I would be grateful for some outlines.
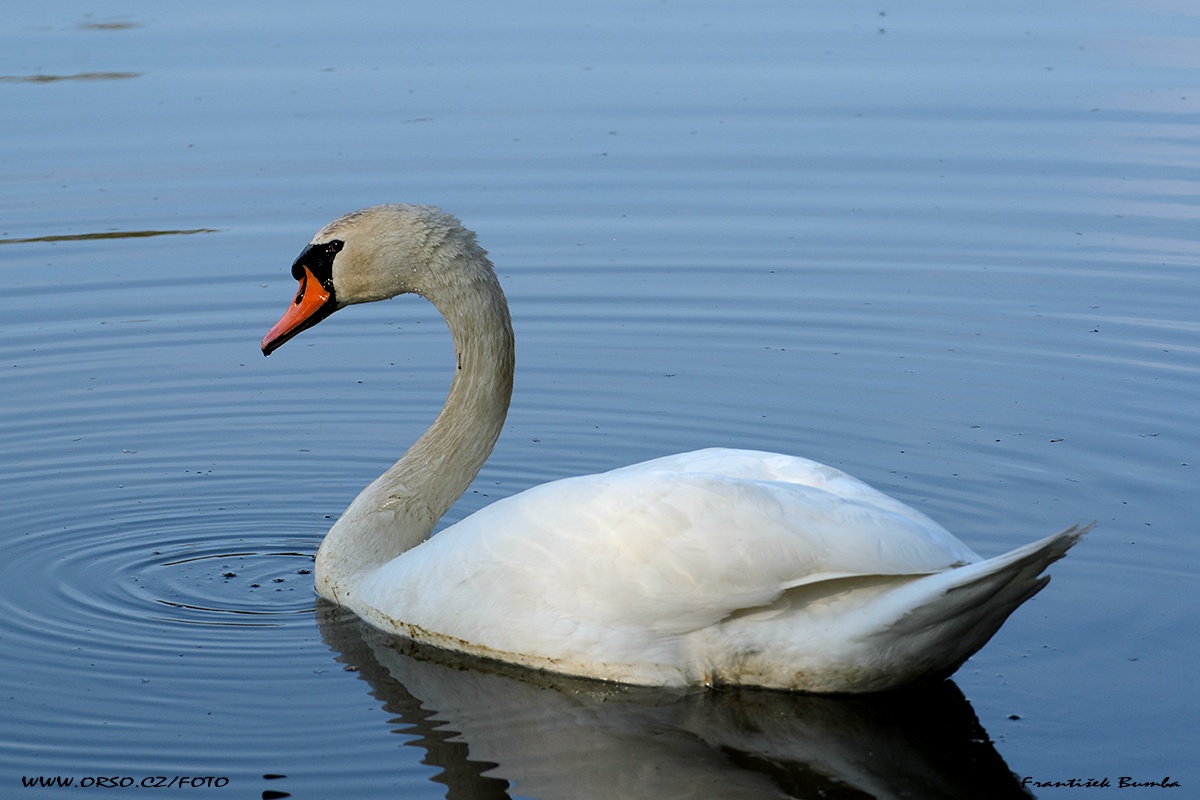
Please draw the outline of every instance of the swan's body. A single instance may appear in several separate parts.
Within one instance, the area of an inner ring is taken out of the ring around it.
[[[506,301],[485,253],[455,218],[431,207],[392,205],[356,211],[321,229],[292,268],[301,283],[294,305],[262,342],[265,353],[345,305],[413,292],[429,298],[445,316],[455,341],[457,368],[443,412],[404,456],[359,495],[327,534],[316,560],[316,591],[385,630],[446,648],[557,672],[646,685],[744,684],[794,690],[859,692],[888,689],[948,675],[989,639],[1013,610],[1045,585],[1044,568],[1063,555],[1086,529],[1076,527],[985,561],[928,517],[833,468],[791,456],[717,448],[662,458],[610,472],[555,481],[495,503],[430,538],[435,523],[468,486],[492,450],[507,412],[513,377],[513,340]]]

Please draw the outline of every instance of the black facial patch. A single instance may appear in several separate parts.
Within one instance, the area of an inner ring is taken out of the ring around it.
[[[340,240],[332,240],[327,242],[308,245],[295,261],[292,267],[292,275],[297,280],[301,280],[304,275],[304,267],[308,269],[318,280],[324,288],[332,294],[334,289],[332,275],[334,257],[344,246],[344,242]]]

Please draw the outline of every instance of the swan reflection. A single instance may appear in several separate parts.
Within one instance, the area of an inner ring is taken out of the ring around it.
[[[723,798],[1029,798],[993,747],[969,704],[949,680],[925,689],[880,695],[830,697],[754,690],[674,691],[621,686],[558,676],[460,656],[390,636],[357,620],[350,612],[322,601],[316,611],[322,637],[341,663],[353,667],[390,714],[397,733],[417,737],[405,744],[425,749],[424,763],[442,770],[434,779],[447,785],[446,798],[469,800],[488,798]]]

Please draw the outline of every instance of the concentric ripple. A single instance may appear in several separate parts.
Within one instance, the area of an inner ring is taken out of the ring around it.
[[[170,519],[108,520],[103,524],[27,535],[11,545],[3,571],[13,573],[5,582],[23,588],[12,604],[10,623],[35,641],[50,636],[58,641],[84,643],[93,651],[106,649],[105,642],[122,651],[138,653],[144,657],[202,643],[219,651],[226,644],[244,650],[246,642],[234,642],[220,630],[232,627],[277,628],[297,624],[310,625],[314,599],[311,570],[316,542],[264,531],[253,534],[237,533],[203,518],[174,518]],[[106,632],[98,641],[95,631]]]
[[[307,614],[313,610],[311,586],[312,554],[299,552],[242,551],[194,554],[177,560],[166,561],[142,571],[141,577],[130,578],[158,603],[181,612],[197,612],[202,619],[192,620],[193,613],[182,614],[174,621],[249,626],[275,626],[282,624],[275,617],[291,614]],[[271,593],[283,596],[288,602],[278,603]]]

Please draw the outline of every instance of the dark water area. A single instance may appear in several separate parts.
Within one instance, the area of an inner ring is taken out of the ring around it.
[[[983,10],[948,4],[645,3],[400,5],[60,3],[10,9],[0,39],[0,286],[0,599],[0,795],[7,797],[178,796],[144,778],[223,778],[196,792],[223,797],[1021,797],[1087,797],[1170,776],[1179,788],[1125,788],[1120,797],[1192,797],[1197,788],[1197,469],[1200,465],[1200,21],[1187,3],[1015,4]],[[928,513],[985,556],[999,553],[1079,521],[1098,527],[1052,570],[1053,581],[942,687],[896,697],[839,699],[743,692],[675,693],[591,684],[467,662],[382,637],[313,596],[312,555],[333,518],[431,422],[450,382],[453,349],[436,311],[415,297],[346,310],[266,360],[257,346],[295,291],[288,267],[315,230],[340,213],[384,201],[441,204],[479,233],[508,293],[519,347],[515,399],[495,454],[445,522],[546,480],[712,445],[772,449],[834,464]],[[95,776],[131,777],[138,788],[96,787]],[[74,779],[72,788],[24,785],[37,777]],[[1054,785],[1107,778],[1112,790]]]

